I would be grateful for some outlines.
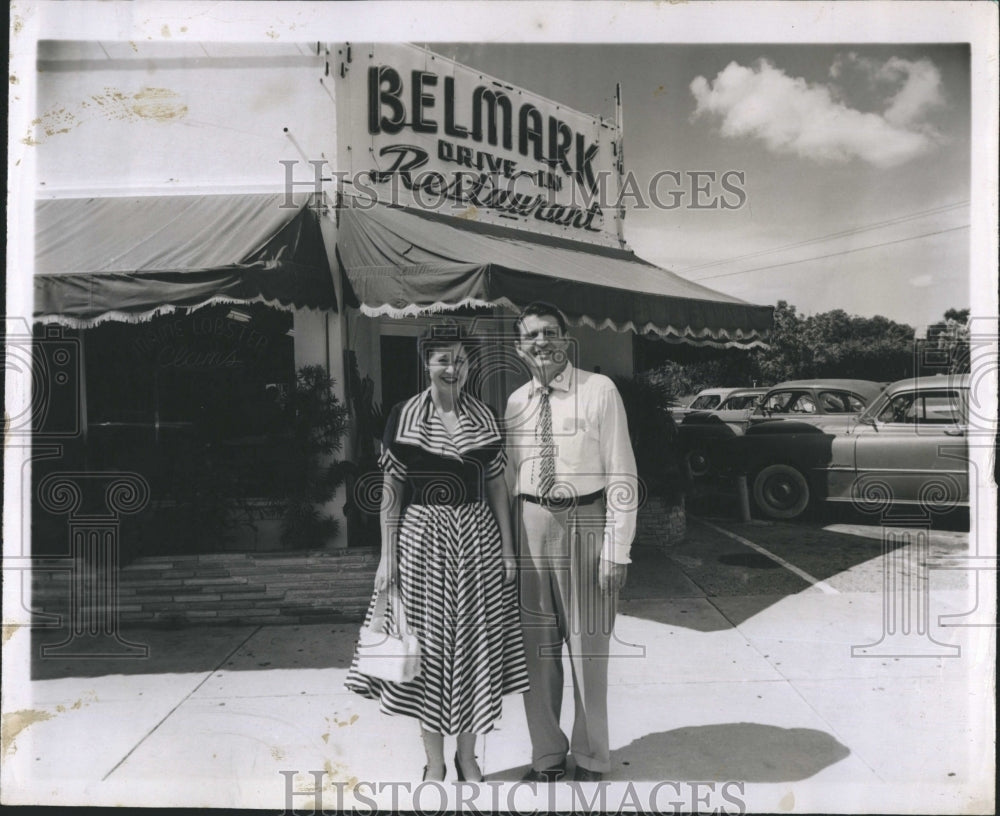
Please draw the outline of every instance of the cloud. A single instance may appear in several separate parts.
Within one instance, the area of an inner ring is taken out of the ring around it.
[[[896,89],[890,96],[883,93],[883,113],[862,111],[845,104],[843,90],[834,85],[814,84],[790,76],[764,59],[749,68],[733,61],[711,81],[700,75],[689,85],[698,105],[693,116],[716,115],[721,119],[720,132],[726,138],[759,138],[771,151],[824,162],[847,162],[855,157],[879,168],[896,167],[925,153],[935,145],[938,137],[921,119],[930,109],[942,103],[940,73],[930,60],[911,61],[893,58],[881,65],[850,54],[834,63],[829,72],[834,79],[842,78],[847,67],[862,69],[877,86]]]
[[[911,286],[919,288],[924,288],[933,284],[934,280],[931,274],[923,274],[907,280]]]
[[[890,124],[901,127],[919,126],[921,117],[931,109],[943,104],[940,72],[930,60],[924,59],[915,62],[897,58],[892,58],[880,69],[878,77],[890,81],[905,78],[904,84],[892,98],[884,116]]]

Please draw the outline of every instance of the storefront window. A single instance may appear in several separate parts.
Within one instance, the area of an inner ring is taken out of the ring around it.
[[[170,491],[176,478],[191,478],[209,456],[214,466],[227,461],[238,470],[229,476],[242,482],[250,495],[269,495],[273,480],[263,468],[269,458],[265,451],[280,439],[288,424],[281,405],[295,379],[291,314],[255,304],[251,306],[203,308],[185,315],[171,314],[140,325],[109,323],[86,331],[83,338],[87,387],[89,445],[95,462],[111,467],[144,460],[150,478],[165,492]],[[256,473],[255,462],[263,467]]]
[[[277,498],[288,470],[287,454],[290,425],[286,399],[295,382],[292,315],[260,304],[206,307],[187,313],[171,313],[140,324],[113,322],[72,333],[81,351],[83,435],[73,444],[64,446],[63,455],[38,467],[35,482],[48,471],[128,471],[137,473],[149,481],[151,502],[144,516],[177,528],[170,533],[176,538],[222,536],[235,522],[234,507],[248,499]]]

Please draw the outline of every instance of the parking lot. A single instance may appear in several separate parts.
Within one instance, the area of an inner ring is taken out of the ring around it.
[[[969,535],[959,530],[896,528],[826,518],[807,523],[737,522],[717,502],[714,515],[689,514],[687,537],[666,550],[637,549],[621,601],[611,673],[612,772],[607,776],[609,796],[627,782],[646,792],[664,780],[732,783],[749,811],[986,812],[992,799],[993,747],[985,735],[992,718],[992,688],[984,681],[984,624],[992,621],[988,596],[976,593],[976,573],[968,568]],[[46,802],[285,808],[284,771],[298,771],[296,790],[310,789],[310,770],[322,768],[328,808],[338,782],[350,793],[361,781],[394,779],[416,786],[424,758],[413,724],[379,713],[376,705],[342,689],[358,628],[356,623],[295,626],[226,626],[128,630],[127,639],[150,646],[146,661],[36,659],[33,681],[17,691],[18,731],[5,730],[5,781],[31,774]],[[527,768],[527,733],[520,699],[506,698],[501,724],[477,746],[488,781],[509,790]],[[520,791],[517,808],[547,807],[547,792]],[[17,632],[8,644],[11,655],[24,654],[27,633]],[[553,792],[557,806],[572,806],[570,785]],[[712,806],[686,803],[687,810],[720,808],[717,787]],[[569,722],[573,702],[567,688],[563,722]]]

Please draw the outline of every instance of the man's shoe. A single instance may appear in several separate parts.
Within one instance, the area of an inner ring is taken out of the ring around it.
[[[603,776],[602,772],[593,771],[577,765],[574,776],[574,781],[583,782],[598,782],[602,780]]]
[[[526,775],[522,778],[522,781],[548,783],[559,781],[566,773],[566,763],[564,761],[554,766],[543,770],[530,769]]]

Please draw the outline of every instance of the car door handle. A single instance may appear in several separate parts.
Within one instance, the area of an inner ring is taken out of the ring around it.
[[[945,429],[944,432],[946,435],[958,437],[964,436],[965,432],[963,429]]]

